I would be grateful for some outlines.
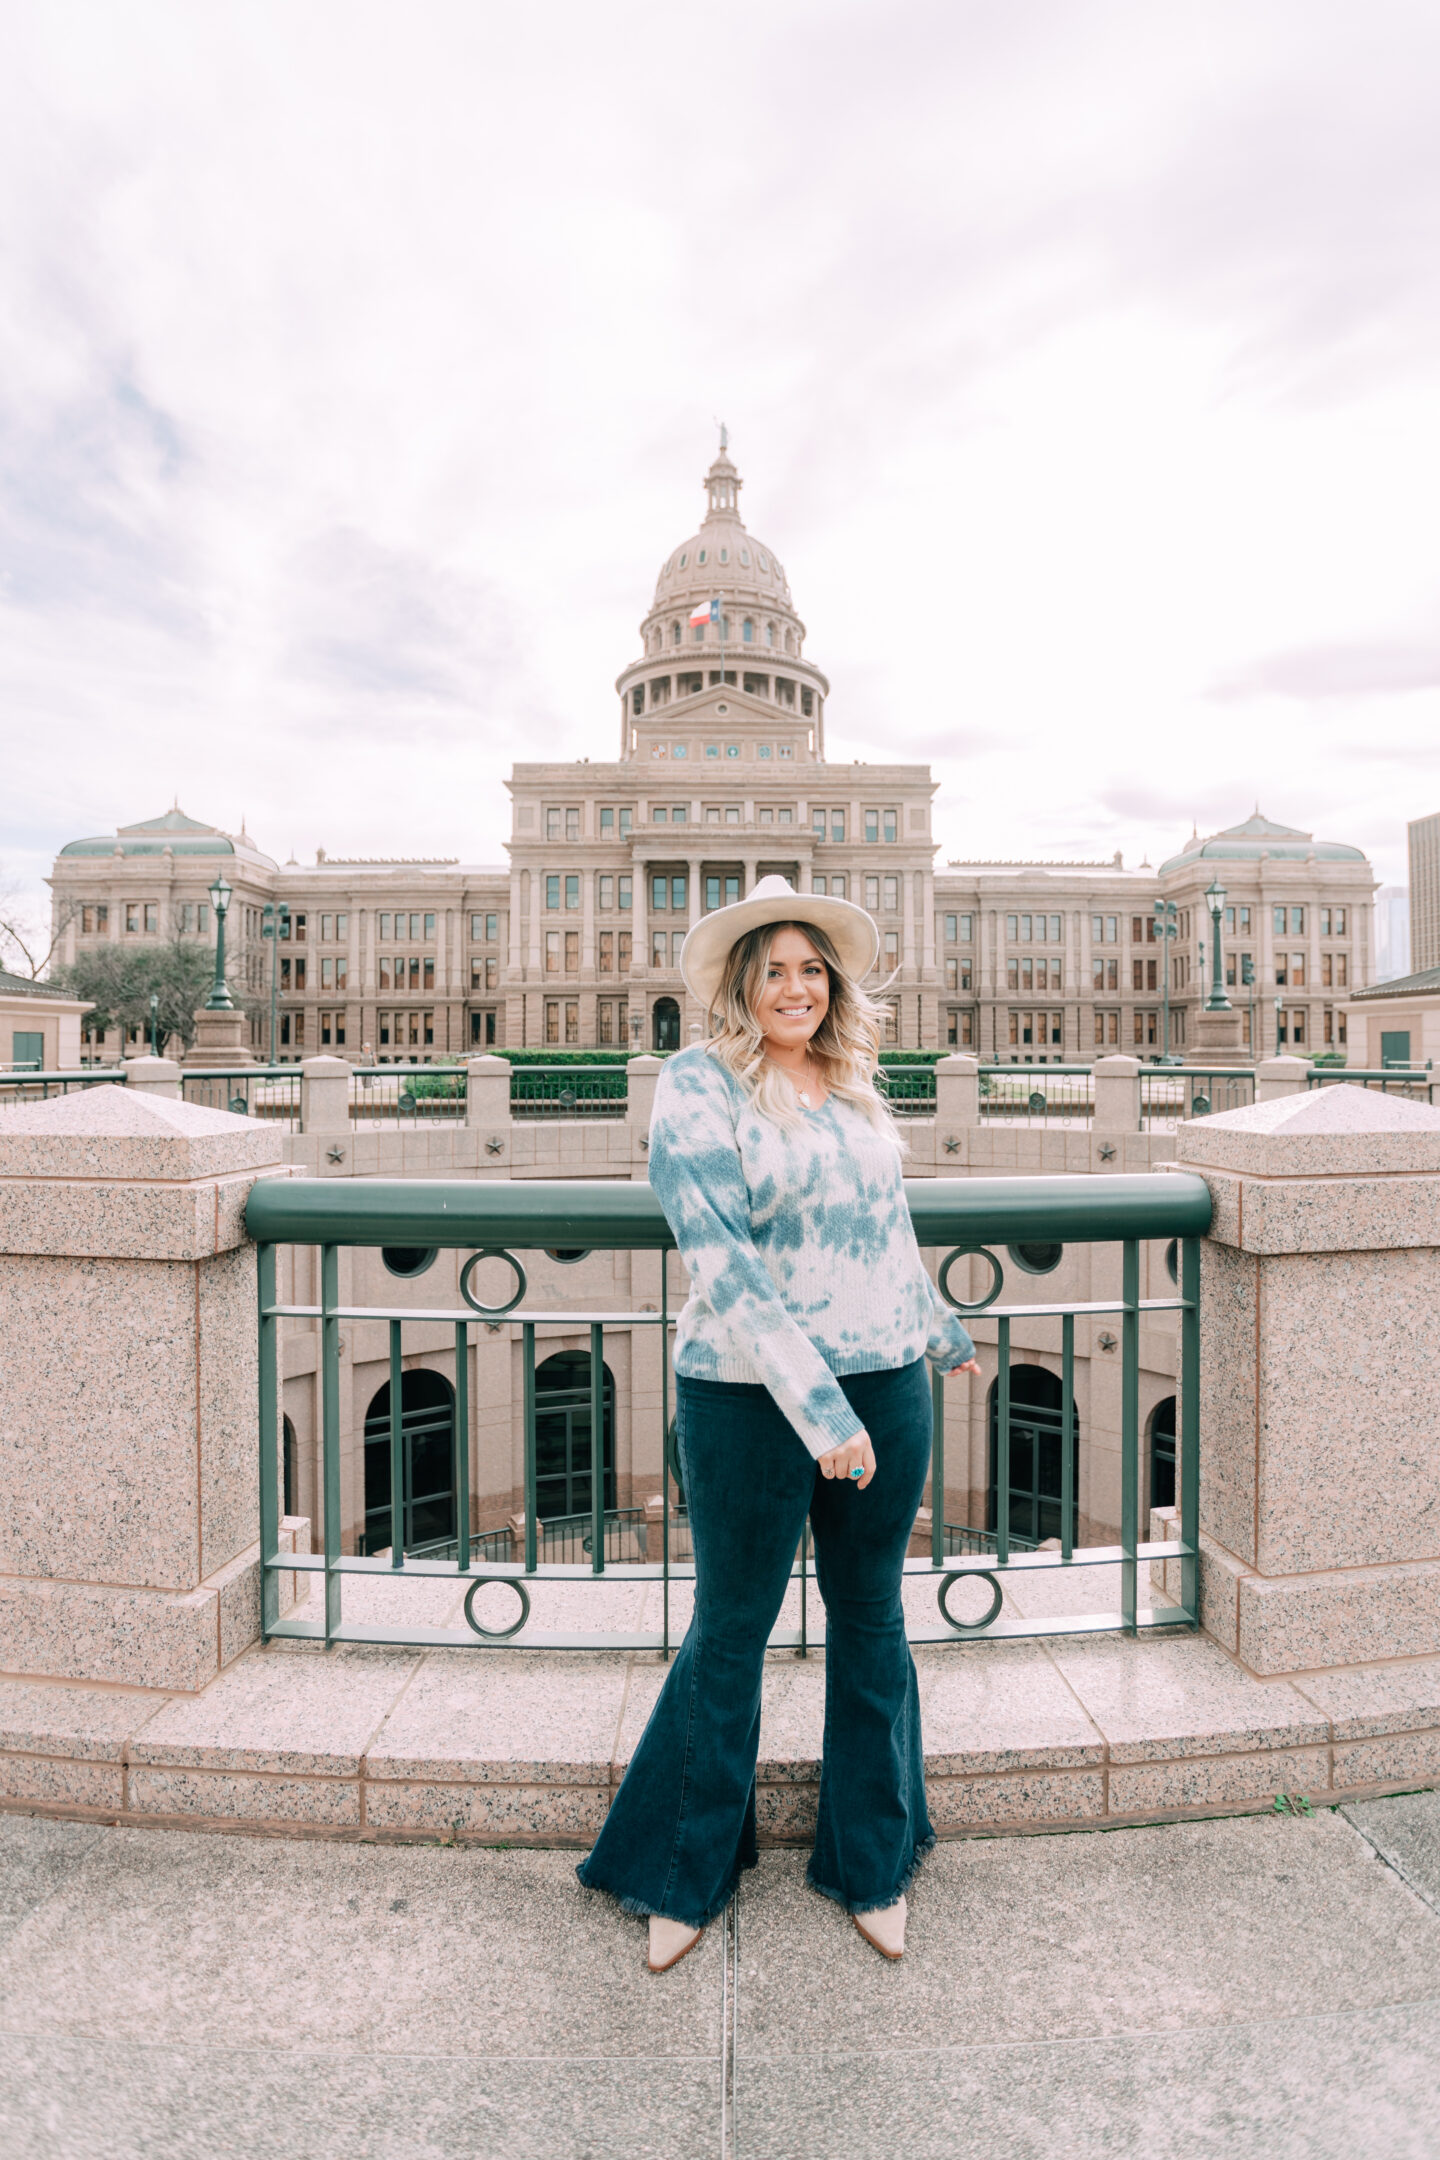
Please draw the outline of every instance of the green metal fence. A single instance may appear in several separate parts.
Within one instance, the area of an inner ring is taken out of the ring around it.
[[[1187,1068],[1143,1067],[1140,1073],[1142,1128],[1149,1131],[1173,1131],[1185,1120],[1248,1106],[1255,1101],[1255,1078],[1253,1070],[1241,1068]]]
[[[658,1524],[604,1505],[605,1330],[661,1330],[660,1433],[671,1429],[670,1299],[663,1265],[658,1310],[552,1312],[528,1306],[524,1252],[671,1251],[674,1242],[648,1184],[602,1181],[485,1182],[261,1179],[250,1192],[246,1223],[259,1248],[260,1520],[264,1561],[262,1618],[265,1635],[348,1641],[671,1650],[671,1584],[694,1574],[677,1520],[669,1448],[660,1448],[664,1500]],[[1062,1445],[1061,1536],[1057,1550],[1023,1549],[1002,1502],[992,1530],[945,1523],[945,1382],[935,1376],[931,1552],[905,1564],[936,1586],[936,1619],[911,1624],[911,1640],[928,1642],[1197,1624],[1198,1445],[1198,1239],[1210,1223],[1210,1194],[1198,1176],[1173,1174],[911,1181],[906,1192],[921,1247],[943,1251],[941,1291],[958,1310],[994,1321],[997,1338],[995,1493],[1011,1494],[1011,1328],[1040,1316],[1061,1320],[1062,1435],[1075,1434],[1075,1321],[1119,1316],[1123,1469],[1118,1545],[1077,1547],[1074,1447]],[[446,1557],[409,1555],[398,1540],[386,1559],[342,1550],[340,1328],[378,1320],[388,1325],[390,1493],[403,1493],[402,1384],[405,1326],[447,1327],[455,1349],[454,1485],[458,1536]],[[523,1388],[524,1528],[512,1557],[499,1559],[500,1537],[471,1531],[470,1337],[479,1325],[519,1331]],[[536,1328],[587,1330],[592,1503],[588,1525],[540,1522],[537,1509]],[[1145,1313],[1180,1314],[1180,1545],[1152,1546],[1140,1538],[1139,1332]],[[319,1325],[321,1549],[310,1557],[281,1552],[280,1331],[287,1321]],[[341,1304],[339,1253],[354,1247],[469,1251],[460,1279],[462,1304],[435,1309]],[[601,1578],[662,1583],[661,1626],[657,1633],[562,1633],[530,1626],[530,1585]],[[1011,1256],[1031,1275],[1036,1248],[1118,1243],[1122,1253],[1120,1296],[1087,1302],[1000,1302]],[[464,1580],[467,1628],[406,1627],[345,1619],[342,1587],[354,1575]],[[1022,1571],[1118,1567],[1118,1608],[1040,1620],[1004,1611],[1006,1583]],[[319,1247],[319,1304],[284,1304],[277,1298],[277,1247]],[[1152,1557],[1182,1560],[1180,1606],[1140,1609],[1139,1572]],[[808,1597],[808,1537],[797,1556],[800,1625],[778,1627],[771,1641],[803,1653],[824,1635]],[[1175,1240],[1176,1295],[1141,1299],[1142,1242]],[[309,1570],[320,1575],[324,1617],[279,1616],[279,1576]],[[487,1307],[470,1288],[479,1261],[504,1260],[515,1272],[511,1296]],[[967,1306],[949,1288],[955,1262],[978,1253],[990,1269],[985,1297]],[[474,1610],[481,1585],[508,1585],[519,1608],[510,1627],[491,1627]],[[954,1614],[949,1600],[977,1578],[990,1599],[984,1615]]]
[[[979,1108],[981,1122],[1003,1123],[1009,1126],[1088,1126],[1093,1115],[1093,1085],[1090,1067],[1083,1065],[1048,1064],[1043,1066],[996,1063],[980,1067]]]
[[[1312,1088],[1348,1084],[1400,1095],[1408,1099],[1433,1103],[1437,1076],[1431,1068],[1388,1067],[1377,1069],[1314,1066],[1306,1076],[1306,1086]]]
[[[98,1085],[126,1083],[122,1068],[85,1067],[73,1070],[56,1070],[20,1069],[0,1071],[0,1108],[9,1104],[47,1100]]]
[[[301,1076],[298,1064],[262,1066],[254,1065],[181,1072],[180,1082],[182,1099],[202,1106],[248,1116],[293,1133],[301,1130]]]
[[[510,1095],[511,1113],[514,1118],[625,1118],[628,1098],[626,1066],[612,1063],[592,1066],[569,1064],[551,1066],[522,1064],[512,1066]]]

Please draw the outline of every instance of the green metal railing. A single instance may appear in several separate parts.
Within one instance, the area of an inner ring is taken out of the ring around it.
[[[674,1241],[649,1185],[598,1180],[495,1182],[260,1179],[250,1192],[246,1226],[259,1247],[260,1489],[264,1635],[321,1640],[671,1650],[671,1583],[693,1575],[693,1563],[674,1554],[671,1451],[659,1445],[663,1499],[659,1522],[645,1524],[644,1559],[613,1559],[617,1536],[639,1549],[632,1512],[605,1508],[605,1330],[661,1330],[660,1434],[670,1431],[671,1395],[669,1265],[661,1264],[658,1310],[547,1311],[528,1307],[523,1252],[571,1256],[602,1250],[670,1252]],[[1000,1499],[993,1533],[945,1523],[945,1382],[935,1376],[931,1553],[905,1564],[936,1583],[937,1620],[911,1626],[911,1640],[929,1642],[1198,1624],[1198,1238],[1210,1224],[1210,1193],[1198,1176],[1172,1174],[910,1181],[906,1191],[920,1246],[941,1251],[940,1291],[958,1311],[995,1323],[997,1360],[994,1489]],[[457,1535],[447,1558],[409,1556],[397,1540],[387,1559],[343,1551],[340,1328],[379,1321],[389,1330],[390,1492],[403,1493],[402,1379],[404,1327],[446,1328],[454,1345],[454,1483]],[[1077,1547],[1074,1446],[1061,1446],[1060,1549],[1031,1550],[1009,1525],[1011,1330],[1017,1322],[1059,1319],[1063,1435],[1074,1436],[1076,1320],[1119,1316],[1122,1429],[1119,1544]],[[560,1327],[589,1334],[590,1511],[587,1558],[552,1559],[537,1508],[536,1329]],[[496,1534],[472,1532],[470,1336],[479,1325],[519,1331],[523,1397],[523,1551],[501,1561]],[[1140,1538],[1139,1334],[1145,1313],[1180,1314],[1179,1545],[1151,1545]],[[281,1326],[298,1322],[319,1326],[321,1549],[310,1556],[281,1552]],[[341,1304],[340,1251],[357,1247],[469,1251],[460,1277],[461,1305],[433,1308]],[[566,1634],[529,1626],[532,1584],[602,1578],[662,1584],[660,1632]],[[1037,1248],[1120,1243],[1120,1295],[1086,1302],[999,1303],[1012,1253],[1032,1275]],[[466,1628],[409,1627],[346,1619],[344,1583],[360,1576],[458,1579],[466,1585]],[[1119,1609],[1040,1619],[1003,1612],[1006,1580],[1020,1572],[1118,1566]],[[282,1303],[277,1296],[277,1248],[319,1247],[320,1303]],[[771,1642],[803,1652],[824,1637],[810,1610],[808,1534],[797,1556],[799,1627],[778,1626]],[[1141,1244],[1175,1240],[1177,1295],[1141,1299]],[[1141,1609],[1139,1569],[1158,1558],[1182,1560],[1180,1605]],[[279,1577],[308,1570],[321,1578],[323,1617],[280,1616]],[[486,1625],[474,1610],[480,1587],[503,1582],[518,1597],[518,1617],[504,1630]],[[469,1287],[478,1262],[500,1260],[514,1269],[513,1293],[489,1307]],[[987,1295],[966,1305],[949,1288],[951,1268],[973,1254],[990,1267]],[[954,1616],[948,1599],[976,1576],[991,1598],[979,1619]]]
[[[353,1126],[385,1122],[464,1123],[466,1112],[466,1074],[462,1066],[432,1064],[415,1066],[389,1065],[356,1068],[351,1075],[349,1093],[350,1120]]]
[[[1333,1066],[1329,1067],[1312,1067],[1305,1080],[1308,1088],[1349,1084],[1396,1094],[1409,1099],[1433,1103],[1436,1073],[1428,1067],[1389,1067],[1374,1069]]]
[[[181,1072],[180,1083],[183,1101],[254,1118],[295,1133],[301,1124],[301,1076],[298,1064],[262,1066],[252,1065]]]
[[[513,1065],[510,1091],[511,1115],[516,1118],[624,1118],[628,1099],[627,1074],[624,1064],[589,1065]]]
[[[71,1070],[12,1069],[0,1072],[0,1108],[7,1104],[45,1100],[98,1085],[126,1083],[123,1068],[84,1067]]]
[[[1172,1131],[1183,1121],[1248,1106],[1255,1101],[1255,1078],[1253,1070],[1241,1068],[1200,1068],[1143,1067],[1140,1073],[1142,1129],[1149,1131]]]
[[[979,1107],[981,1122],[1002,1122],[1009,1126],[1088,1125],[1093,1115],[1093,1085],[1090,1067],[1076,1064],[1018,1065],[999,1062],[981,1066]]]

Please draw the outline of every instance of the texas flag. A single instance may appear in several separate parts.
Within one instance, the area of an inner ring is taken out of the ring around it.
[[[693,610],[689,620],[690,626],[694,627],[713,622],[718,623],[720,619],[720,602],[717,598],[700,604]]]

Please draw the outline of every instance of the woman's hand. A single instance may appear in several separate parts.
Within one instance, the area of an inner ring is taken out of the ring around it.
[[[943,1377],[949,1378],[961,1373],[969,1374],[977,1378],[981,1377],[981,1369],[977,1358],[972,1358],[964,1363],[948,1369]]]
[[[854,1483],[857,1490],[864,1491],[875,1475],[876,1461],[868,1434],[862,1431],[840,1446],[819,1457],[818,1462],[822,1475],[828,1479],[838,1478]],[[851,1479],[851,1471],[858,1466],[863,1473],[859,1478]]]

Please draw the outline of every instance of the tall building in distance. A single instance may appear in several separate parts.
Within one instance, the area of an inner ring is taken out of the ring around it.
[[[1408,975],[1411,970],[1409,891],[1407,886],[1379,886],[1375,896],[1375,946],[1376,960],[1375,981],[1381,983]]]
[[[1362,850],[1254,815],[1161,863],[952,860],[937,869],[929,765],[896,761],[831,763],[824,743],[831,682],[813,658],[783,563],[740,517],[741,478],[724,444],[706,476],[703,522],[663,559],[634,657],[616,677],[617,731],[609,761],[534,761],[513,766],[507,864],[419,860],[274,862],[250,840],[173,811],[61,849],[51,880],[68,960],[93,940],[211,935],[206,888],[220,867],[235,888],[228,933],[257,1055],[289,1061],[320,1051],[388,1062],[425,1062],[506,1047],[677,1049],[705,1024],[679,977],[679,951],[690,925],[777,871],[804,892],[839,894],[869,909],[880,929],[880,963],[868,986],[883,1002],[888,1044],[903,1050],[965,1049],[1001,1062],[1086,1062],[1108,1053],[1194,1055],[1212,942],[1208,889],[1222,884],[1222,967],[1242,1021],[1242,1058],[1345,1048],[1344,998],[1373,979],[1372,874]],[[262,940],[263,906],[288,903],[289,937]],[[1171,939],[1161,936],[1156,903],[1170,902]]]
[[[1408,823],[1410,968],[1419,973],[1440,967],[1440,812]]]

